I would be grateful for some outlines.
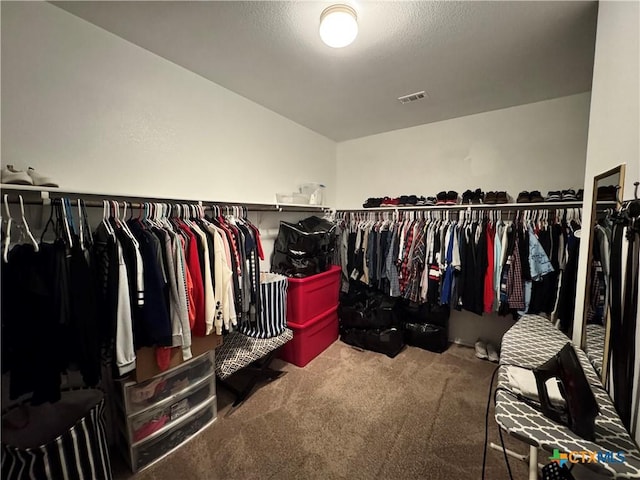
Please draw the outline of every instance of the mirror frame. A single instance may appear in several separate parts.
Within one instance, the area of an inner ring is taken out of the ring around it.
[[[591,297],[588,281],[591,277],[592,271],[592,253],[594,241],[594,236],[591,230],[595,224],[597,209],[597,196],[598,182],[601,180],[619,173],[618,188],[616,192],[616,201],[615,210],[621,208],[625,181],[625,170],[626,164],[621,164],[613,168],[598,175],[594,176],[591,203],[591,221],[588,246],[588,250],[585,291],[583,310],[581,345],[581,350],[586,351],[587,333],[587,318]],[[611,326],[610,321],[610,309],[607,303],[604,314],[605,332],[603,351],[601,378],[603,385],[606,385],[607,375],[609,367],[609,352],[610,330]]]

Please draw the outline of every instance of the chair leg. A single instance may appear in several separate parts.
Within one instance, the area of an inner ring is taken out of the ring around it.
[[[269,366],[277,354],[277,349],[268,354],[261,360],[259,360],[241,370],[251,372],[251,375],[244,387],[240,390],[232,386],[227,381],[219,380],[220,384],[235,395],[235,399],[230,410],[225,416],[226,418],[234,411],[248,398],[259,381],[263,379],[273,380],[287,373],[269,368]]]

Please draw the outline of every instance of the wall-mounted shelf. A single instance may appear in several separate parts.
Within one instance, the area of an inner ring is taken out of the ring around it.
[[[514,203],[496,204],[460,204],[452,205],[404,206],[366,208],[346,209],[337,209],[338,212],[390,212],[408,210],[408,211],[425,210],[451,210],[456,211],[472,209],[473,210],[485,210],[489,209],[510,210],[518,209],[531,210],[573,208],[582,208],[583,201],[562,201],[559,202]]]
[[[229,206],[236,206],[243,207],[250,211],[276,212],[280,211],[295,212],[323,212],[331,210],[331,207],[323,205],[240,202],[224,200],[173,198],[119,193],[115,194],[50,187],[41,187],[24,185],[0,184],[0,190],[1,194],[22,195],[25,205],[40,205],[54,198],[68,197],[74,199],[79,198],[83,199],[88,207],[102,207],[102,200],[127,201],[134,208],[139,208],[140,204],[145,202],[156,203],[218,205],[222,207]],[[14,198],[9,199],[13,202]]]

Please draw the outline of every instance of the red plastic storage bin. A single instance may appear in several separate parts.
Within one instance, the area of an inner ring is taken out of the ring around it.
[[[327,271],[304,278],[289,278],[287,297],[287,321],[296,324],[303,324],[326,312],[338,304],[341,268],[338,266],[331,266]]]
[[[326,312],[314,318],[310,321],[304,324],[288,323],[288,327],[292,329],[294,333],[293,338],[282,347],[280,351],[280,358],[299,367],[303,367],[316,357],[332,344],[338,337],[338,316],[337,311],[338,307],[335,306]]]

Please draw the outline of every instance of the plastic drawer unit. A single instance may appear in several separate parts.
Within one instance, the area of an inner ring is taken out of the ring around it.
[[[148,441],[141,442],[133,445],[127,451],[123,452],[126,456],[132,471],[137,472],[152,465],[182,446],[215,421],[217,413],[215,399],[211,399],[209,402],[196,408],[186,415],[170,429],[161,433],[160,435],[149,437]]]
[[[318,274],[303,278],[288,278],[287,305],[287,321],[291,324],[305,324],[320,315],[325,313],[338,305],[341,269],[337,266],[333,265],[326,271]]]
[[[210,351],[181,365],[141,383],[125,382],[121,390],[125,413],[129,415],[145,410],[151,406],[157,405],[165,399],[186,389],[212,374],[214,370],[213,351]]]
[[[165,399],[158,405],[150,408],[134,415],[129,423],[129,430],[128,435],[134,444],[138,443],[160,431],[166,431],[172,424],[198,406],[215,395],[215,377],[211,376],[203,379],[183,392],[171,396]]]
[[[137,472],[172,452],[214,421],[217,415],[214,364],[214,352],[210,351],[171,370],[139,384],[132,382],[121,382],[121,398],[124,402],[118,402],[120,409],[118,444],[133,472]]]

